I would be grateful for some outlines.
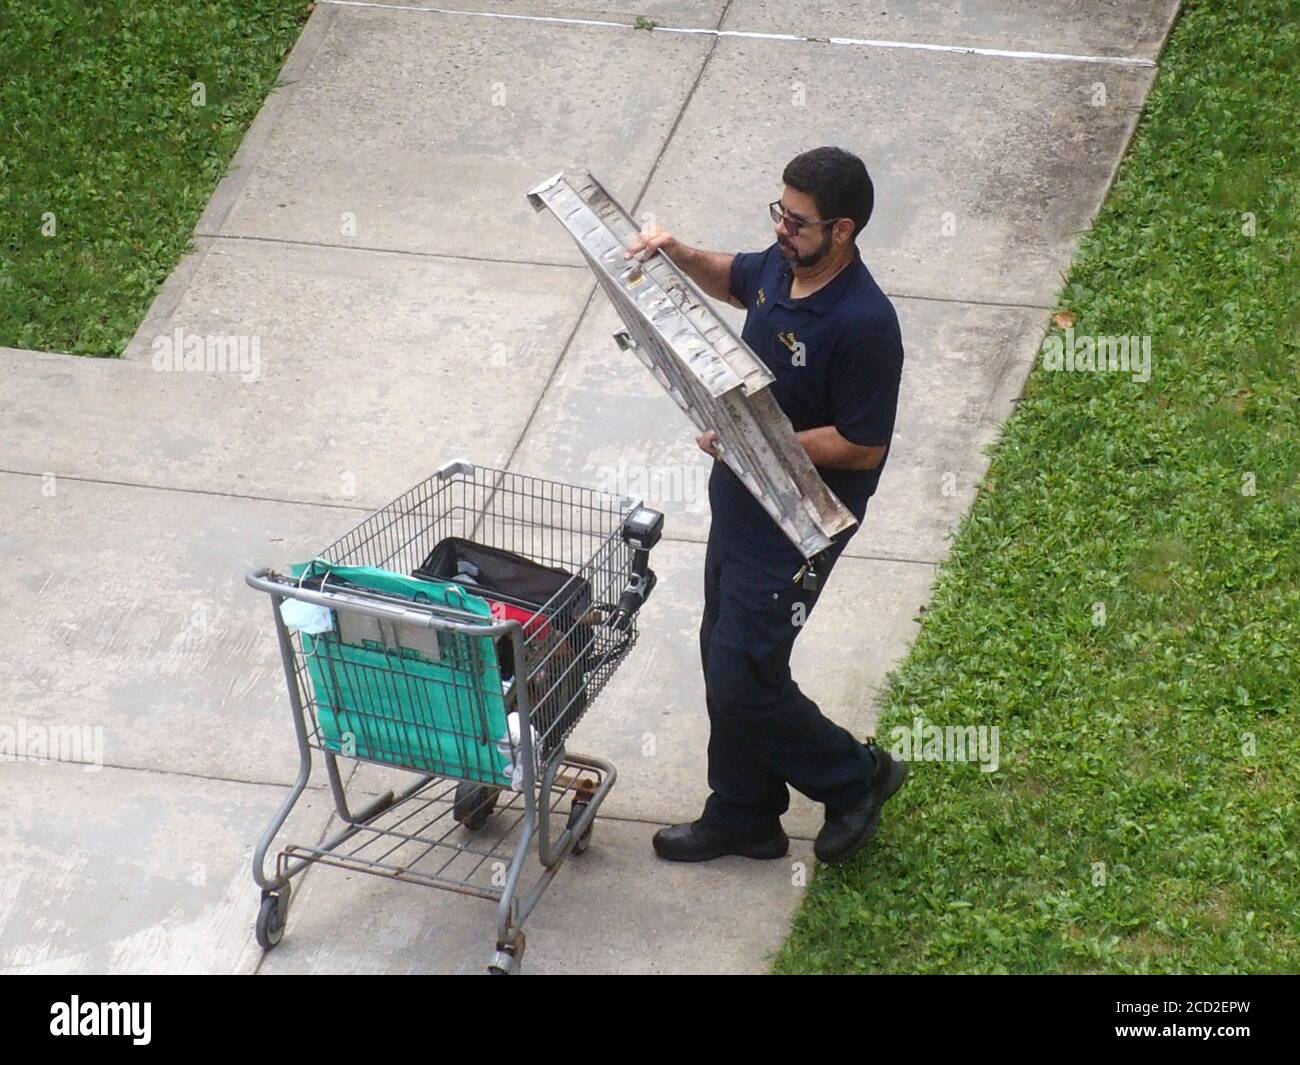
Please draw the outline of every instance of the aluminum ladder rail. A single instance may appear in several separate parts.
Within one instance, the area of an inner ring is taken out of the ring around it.
[[[591,173],[559,173],[526,193],[535,210],[549,209],[572,236],[627,328],[613,337],[623,350],[632,350],[700,431],[716,430],[722,458],[807,560],[831,545],[831,538],[857,521],[822,480],[768,388],[775,378],[764,364],[711,307],[703,292],[661,252],[642,262],[624,256],[640,228]]]

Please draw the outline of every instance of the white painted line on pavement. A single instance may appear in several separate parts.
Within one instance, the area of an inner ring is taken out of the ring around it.
[[[826,43],[838,45],[978,55],[999,58],[1119,65],[1152,68],[1156,66],[1155,61],[1139,57],[1119,56],[1095,56],[1059,53],[997,49],[980,47],[844,37],[834,37],[655,25],[652,32],[659,32],[802,42]],[[614,21],[451,9],[431,6],[381,3],[370,0],[317,0],[317,2],[345,6],[415,12],[424,12],[583,26],[595,26],[626,29],[632,27],[631,23]]]

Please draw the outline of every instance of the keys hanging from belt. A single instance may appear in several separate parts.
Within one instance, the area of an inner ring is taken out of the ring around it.
[[[805,561],[793,577],[794,582],[800,584],[804,591],[815,592],[819,590],[820,582],[820,577],[817,571],[817,562],[823,553],[819,553],[812,558]]]

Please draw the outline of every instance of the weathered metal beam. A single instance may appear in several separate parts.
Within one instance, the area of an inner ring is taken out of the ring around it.
[[[707,296],[662,252],[643,262],[624,256],[639,231],[636,223],[590,173],[558,174],[527,193],[535,210],[549,209],[571,235],[627,328],[614,336],[620,347],[634,353],[701,431],[715,430],[719,437],[718,453],[807,559],[829,546],[833,535],[855,524],[855,518],[823,482],[768,388],[774,379],[769,369],[710,306]]]

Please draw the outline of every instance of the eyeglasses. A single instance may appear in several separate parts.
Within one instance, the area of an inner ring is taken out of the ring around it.
[[[815,221],[806,221],[788,213],[784,209],[779,199],[769,204],[769,212],[773,221],[777,223],[784,222],[791,235],[797,235],[804,226],[825,226],[833,224],[841,219],[837,218]]]

